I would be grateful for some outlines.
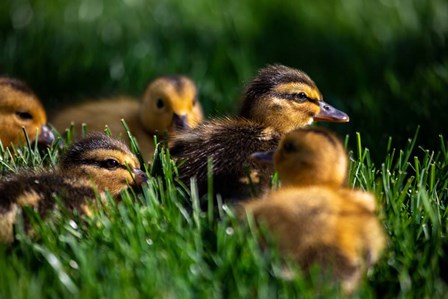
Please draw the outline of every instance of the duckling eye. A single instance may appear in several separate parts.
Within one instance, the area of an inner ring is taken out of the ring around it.
[[[286,142],[283,146],[283,150],[287,153],[295,152],[297,150],[295,145],[291,142]]]
[[[118,167],[120,165],[118,161],[114,159],[108,159],[106,160],[102,163],[104,168],[110,169],[114,169]]]
[[[158,109],[162,109],[165,105],[163,100],[162,98],[158,98],[156,104],[156,105]]]
[[[192,102],[193,107],[196,106],[197,99],[195,97],[193,100],[193,104]]]
[[[300,99],[307,99],[307,95],[303,92],[299,92],[301,93],[298,93],[297,97]]]
[[[29,120],[33,119],[33,117],[30,113],[26,112],[16,112],[16,114],[20,119],[25,120]]]
[[[305,92],[301,92],[293,94],[293,96],[294,100],[301,103],[306,101],[308,98]]]

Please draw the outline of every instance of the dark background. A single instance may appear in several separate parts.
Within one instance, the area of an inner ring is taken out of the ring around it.
[[[368,146],[375,157],[384,157],[388,137],[393,135],[393,146],[401,147],[414,135],[417,127],[421,126],[417,144],[427,148],[439,147],[439,133],[447,137],[448,95],[448,2],[444,0],[420,1],[393,1],[325,0],[303,1],[232,0],[224,1],[194,0],[185,1],[101,0],[46,1],[8,0],[0,3],[0,72],[25,80],[41,98],[50,114],[64,106],[85,98],[124,94],[139,96],[149,80],[161,74],[183,73],[192,77],[199,86],[201,100],[208,116],[231,114],[237,112],[239,95],[244,85],[260,68],[270,63],[280,63],[304,70],[314,79],[327,101],[350,115],[351,123],[329,126],[342,134],[350,134],[351,142],[355,142],[354,133],[361,132],[363,145]]]

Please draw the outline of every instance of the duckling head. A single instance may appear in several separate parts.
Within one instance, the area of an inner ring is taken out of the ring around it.
[[[145,92],[142,101],[142,105],[140,113],[140,119],[146,131],[153,133],[166,131],[171,132],[197,126],[203,119],[202,109],[197,99],[197,91],[196,86],[192,80],[184,76],[178,75],[166,76],[160,77],[150,83]]]
[[[8,147],[12,144],[16,145],[23,144],[25,140],[22,127],[25,129],[30,139],[33,141],[38,131],[38,141],[42,144],[49,145],[54,139],[54,135],[46,124],[47,118],[44,107],[30,88],[23,82],[19,80],[7,77],[0,77],[0,139],[3,145]]]
[[[245,92],[240,116],[257,121],[263,124],[274,128],[281,133],[286,133],[294,129],[308,125],[315,121],[344,122],[349,122],[349,117],[344,112],[340,111],[323,101],[322,95],[313,81],[307,74],[301,71],[281,65],[271,65],[260,70],[258,74],[248,85]]]
[[[334,134],[325,129],[312,127],[294,130],[285,135],[280,142],[276,152],[263,152],[255,153],[251,156],[257,160],[273,160],[275,169],[277,170],[283,186],[299,186],[322,185],[340,187],[346,183],[346,177],[348,166],[348,160],[346,152],[342,143]]]
[[[119,141],[100,133],[94,133],[79,141],[72,145],[61,160],[60,171],[64,173],[69,173],[76,177],[88,179],[100,192],[107,190],[114,196],[116,196],[129,185],[134,186],[142,185],[147,179],[145,173],[139,169],[140,165],[136,156],[128,149],[126,145]]]

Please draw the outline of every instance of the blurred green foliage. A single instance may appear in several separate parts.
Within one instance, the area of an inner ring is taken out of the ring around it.
[[[0,3],[0,71],[26,80],[43,100],[50,113],[81,98],[125,93],[139,96],[149,80],[160,74],[185,73],[197,81],[200,91],[200,98],[208,115],[219,115],[237,112],[239,95],[245,83],[264,65],[277,62],[304,70],[315,80],[328,102],[345,111],[351,116],[351,124],[331,126],[341,133],[362,132],[366,146],[382,149],[390,134],[398,144],[403,144],[421,124],[420,144],[431,147],[437,145],[439,132],[447,136],[446,122],[448,107],[448,3],[444,0],[375,1],[361,0],[270,1],[266,0],[228,1],[191,0],[187,1],[99,0],[46,1],[28,0],[7,0]]]

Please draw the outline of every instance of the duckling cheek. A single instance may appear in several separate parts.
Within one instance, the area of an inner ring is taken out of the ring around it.
[[[1,126],[0,135],[0,139],[3,145],[5,146],[9,146],[12,144],[19,144],[20,139],[23,135],[23,131],[22,126],[18,121],[17,119],[1,115],[0,116],[0,128]]]
[[[102,192],[108,190],[111,194],[114,197],[118,196],[120,192],[126,188],[127,184],[126,180],[119,178],[110,178],[107,182],[103,182],[99,184],[98,185],[98,191]]]
[[[310,125],[313,123],[315,115],[319,113],[319,109],[318,106],[312,105],[313,106],[309,105],[305,107],[305,108],[301,114],[297,114],[301,116],[298,118],[298,122],[300,122],[302,123],[302,127],[305,126]]]
[[[40,131],[40,127],[36,125],[32,124],[20,124],[18,129],[17,130],[18,134],[17,139],[19,143],[25,141],[25,134],[23,130],[25,130],[26,133],[30,141],[33,141],[37,139]]]
[[[17,136],[13,136],[15,135],[9,133],[9,130],[5,130],[2,132],[0,132],[0,140],[3,146],[8,147],[13,143],[17,143],[18,140],[16,140],[17,138]]]

